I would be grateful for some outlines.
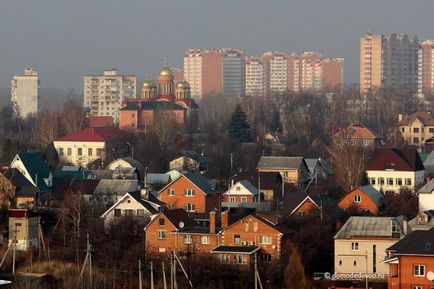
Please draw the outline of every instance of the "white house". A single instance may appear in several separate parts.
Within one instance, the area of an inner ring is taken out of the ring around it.
[[[223,195],[223,201],[226,202],[234,203],[247,202],[257,202],[259,199],[260,193],[258,189],[247,180],[241,180],[232,185]]]
[[[366,171],[370,184],[377,190],[385,192],[393,192],[398,193],[401,188],[408,188],[414,191],[416,188],[424,183],[424,177],[425,169],[417,151],[413,148],[408,148],[400,150],[395,148],[382,148],[375,151],[371,162],[367,167]]]
[[[59,138],[53,141],[54,146],[61,162],[68,163],[77,166],[86,166],[90,163],[98,159],[105,160],[106,153],[105,153],[107,142],[117,135],[119,131],[113,127],[96,127],[94,128],[86,128],[80,131]]]
[[[428,183],[418,190],[419,206],[419,212],[421,213],[425,211],[434,210],[434,179],[431,179]]]
[[[112,222],[116,221],[117,218],[121,218],[127,216],[146,219],[152,215],[162,211],[164,207],[164,203],[163,203],[152,196],[148,190],[144,189],[139,191],[131,192],[127,193],[122,197],[111,207],[101,215],[101,218],[104,219],[104,224],[105,228],[108,228]]]
[[[353,216],[347,221],[334,237],[334,266],[336,274],[361,273],[374,274],[372,273],[382,274],[385,278],[389,273],[389,265],[382,262],[386,256],[386,249],[394,244],[407,235],[407,223],[402,216],[396,217],[377,217]]]

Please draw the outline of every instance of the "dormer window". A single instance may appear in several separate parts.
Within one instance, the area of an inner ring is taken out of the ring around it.
[[[386,170],[395,170],[395,163],[386,163]]]
[[[431,242],[427,242],[426,244],[425,242],[425,251],[431,251],[432,247],[432,243]]]
[[[354,198],[354,202],[356,203],[360,203],[361,201],[361,196],[359,195],[355,195]]]

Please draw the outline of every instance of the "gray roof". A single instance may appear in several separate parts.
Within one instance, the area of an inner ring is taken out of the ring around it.
[[[305,158],[304,160],[308,169],[311,174],[314,174],[314,170],[317,164],[319,163],[323,168],[326,173],[330,175],[331,174],[333,174],[332,168],[322,159],[320,158]]]
[[[403,216],[395,217],[383,217],[361,216],[351,216],[348,220],[343,226],[337,233],[334,237],[336,239],[347,239],[355,237],[386,237],[390,238],[394,237],[392,233],[392,224],[395,224],[401,234],[402,232]]]
[[[139,187],[139,184],[137,180],[128,180],[106,179],[102,179],[98,184],[93,193],[94,195],[97,194],[103,195],[118,194],[122,194],[122,195],[126,193],[137,191]]]
[[[434,174],[434,151],[432,151],[427,157],[423,164],[428,174]]]
[[[359,189],[367,194],[373,201],[377,206],[377,207],[381,207],[382,206],[383,194],[370,185],[366,185],[366,186],[359,187]]]
[[[171,180],[171,178],[169,174],[165,173],[148,173],[146,176],[146,182],[149,184],[161,184],[165,185],[169,183]]]
[[[434,179],[432,179],[417,191],[418,194],[422,193],[425,194],[431,194],[434,190]]]
[[[208,179],[198,172],[190,172],[186,174],[183,175],[192,182],[198,187],[206,194],[214,194],[215,192],[215,183]]]
[[[286,169],[299,169],[302,165],[303,163],[306,164],[303,157],[292,157],[272,156],[261,156],[257,166],[257,169],[271,169],[275,168]]]
[[[98,179],[112,179],[113,177],[113,171],[109,170],[102,170],[96,169],[98,170],[91,170],[91,174],[93,175],[93,178]]]
[[[256,196],[259,195],[259,190],[251,183],[247,180],[242,180],[235,183],[233,187],[238,183],[239,183],[245,187],[249,192]],[[225,194],[232,188],[232,187],[225,192]]]

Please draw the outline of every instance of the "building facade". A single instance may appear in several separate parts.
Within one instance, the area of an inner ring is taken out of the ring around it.
[[[265,71],[263,62],[261,58],[255,57],[246,57],[245,78],[245,96],[262,97],[265,92]]]
[[[434,59],[434,40],[426,40],[421,42],[418,51],[418,70],[417,87],[417,91],[418,95],[422,95],[429,96],[434,93],[434,67],[433,63]]]
[[[84,96],[84,107],[89,110],[90,115],[97,116],[111,116],[116,124],[119,122],[119,110],[124,99],[131,98],[136,98],[137,78],[131,75],[120,75],[115,68],[110,70],[104,70],[102,75],[88,75],[84,76],[83,94]]]
[[[398,123],[397,125],[403,137],[407,144],[416,146],[421,147],[426,141],[434,136],[434,119],[429,112],[425,112],[419,111],[409,115],[398,114]]]
[[[393,88],[398,89],[403,88],[407,88],[416,93],[416,88],[418,72],[417,64],[418,60],[418,41],[415,37],[412,41],[407,35],[388,34],[390,35],[374,34],[366,33],[360,40],[360,94],[368,94],[372,89],[387,88]]]
[[[19,112],[20,116],[24,118],[31,114],[37,114],[39,111],[39,81],[38,72],[32,68],[28,68],[24,70],[24,74],[14,76],[11,82],[11,99],[12,105],[17,112]]]

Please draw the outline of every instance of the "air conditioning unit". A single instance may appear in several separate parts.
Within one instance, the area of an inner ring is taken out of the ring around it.
[[[246,247],[247,243],[246,241],[242,241],[241,243],[244,247],[245,245]]]
[[[248,246],[253,246],[255,244],[253,243],[255,242],[251,241],[247,243],[250,245]]]

